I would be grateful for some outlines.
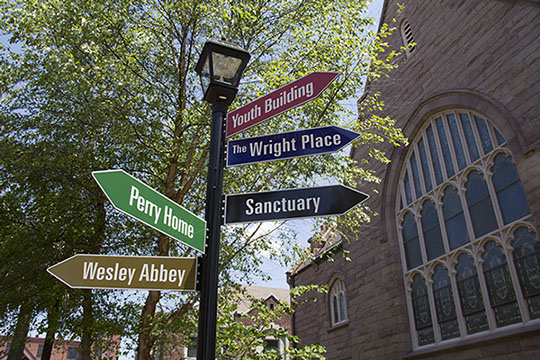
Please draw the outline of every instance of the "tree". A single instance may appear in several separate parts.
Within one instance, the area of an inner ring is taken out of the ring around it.
[[[276,306],[269,307],[265,299],[258,299],[247,295],[244,289],[229,291],[221,296],[228,296],[227,306],[223,307],[218,326],[217,338],[219,357],[223,359],[235,359],[239,360],[248,359],[273,359],[278,360],[283,358],[279,351],[274,349],[265,349],[267,339],[284,340],[291,344],[299,344],[301,340],[288,332],[284,318],[292,313],[298,305],[297,300],[299,296],[307,294],[311,291],[326,292],[326,287],[312,286],[303,286],[295,289],[292,293],[290,304],[278,299]],[[324,359],[325,348],[319,345],[308,345],[301,348],[291,347],[284,349],[284,353],[291,359]],[[249,311],[245,314],[238,314],[238,306],[241,302],[250,305]]]
[[[384,25],[378,36],[366,30],[374,21],[363,17],[366,1],[356,0],[337,1],[307,0],[284,1],[166,0],[72,1],[3,0],[0,4],[0,31],[11,36],[10,42],[21,46],[20,52],[4,48],[0,65],[2,144],[19,143],[22,153],[27,143],[46,144],[52,148],[49,163],[60,161],[64,170],[76,165],[76,177],[64,171],[54,172],[61,181],[59,187],[66,196],[82,189],[91,203],[104,203],[104,199],[90,177],[89,171],[117,167],[127,170],[168,197],[199,215],[204,209],[206,166],[209,144],[210,108],[201,99],[201,92],[193,69],[205,40],[223,38],[250,51],[252,57],[233,107],[237,107],[315,70],[341,72],[341,77],[316,100],[236,136],[251,136],[333,124],[338,124],[363,133],[359,142],[370,149],[370,161],[389,161],[375,146],[384,140],[397,145],[405,140],[390,118],[369,117],[358,122],[354,111],[343,104],[357,94],[367,79],[373,80],[392,67],[393,52],[383,60],[376,60],[390,29]],[[238,193],[313,185],[319,180],[340,181],[355,184],[379,180],[374,175],[355,164],[344,154],[338,154],[244,166],[225,171],[224,193]],[[195,256],[194,252],[162,235],[119,217],[106,204],[106,223],[101,232],[84,220],[82,229],[97,237],[88,242],[93,253],[118,253]],[[142,307],[137,333],[137,359],[150,359],[160,335],[193,313],[198,300],[196,295],[172,295],[150,290]],[[224,289],[239,281],[247,282],[261,273],[259,252],[265,250],[278,259],[281,255],[253,230],[238,226],[223,229],[220,280]],[[352,226],[364,221],[367,215],[360,208],[340,220]],[[363,100],[361,108],[382,107],[375,96]],[[37,221],[43,228],[54,229],[60,227],[49,218]],[[0,171],[11,177],[16,170],[1,165]],[[87,203],[73,200],[83,208],[78,214],[84,219]],[[41,186],[49,199],[53,195],[48,186]],[[168,311],[160,312],[165,295]],[[5,243],[17,242],[16,238],[4,238]],[[22,198],[18,207],[25,208],[26,204]],[[11,186],[18,189],[23,179]],[[5,197],[11,192],[4,190],[0,196]],[[26,164],[28,170],[38,164]],[[72,251],[84,250],[73,246]]]

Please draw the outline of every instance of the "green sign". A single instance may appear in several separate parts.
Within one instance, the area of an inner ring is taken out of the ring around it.
[[[206,222],[202,219],[122,170],[108,170],[91,172],[94,178],[115,208],[131,216],[141,222],[203,253],[205,253]]]
[[[141,256],[120,256],[77,254],[47,269],[48,272],[72,288],[91,288],[158,290],[177,290],[192,291],[196,289],[197,267],[197,258],[162,257],[156,256],[147,257]]]

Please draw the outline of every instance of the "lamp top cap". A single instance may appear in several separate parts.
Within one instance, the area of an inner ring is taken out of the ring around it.
[[[213,52],[224,54],[224,55],[241,59],[243,62],[247,63],[251,56],[246,50],[238,46],[223,40],[211,40],[206,42],[204,46],[195,69],[198,74],[201,74],[205,62],[208,55]]]

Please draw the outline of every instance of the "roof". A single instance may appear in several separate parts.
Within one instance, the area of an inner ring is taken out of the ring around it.
[[[331,255],[342,243],[342,237],[336,234],[335,229],[335,223],[334,226],[327,227],[323,225],[320,232],[311,237],[308,241],[311,246],[306,252],[293,266],[289,271],[287,271],[288,276],[293,276],[299,273],[309,266],[314,263],[319,263],[326,259],[325,255]]]
[[[290,299],[289,289],[272,288],[257,286],[246,286],[242,288],[246,291],[246,295],[247,295],[256,299],[261,299],[266,300],[272,297],[279,300],[289,303]],[[237,312],[240,313],[248,313],[251,309],[251,303],[248,299],[244,298],[239,302]]]

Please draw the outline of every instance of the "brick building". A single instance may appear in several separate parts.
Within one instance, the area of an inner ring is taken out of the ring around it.
[[[51,355],[51,360],[63,360],[78,359],[80,358],[79,353],[80,341],[59,340],[55,340]],[[45,340],[44,338],[28,337],[25,345],[23,359],[32,360],[36,360],[41,359],[43,351]],[[98,348],[93,349],[94,356],[99,359],[106,359],[113,360],[118,359],[119,355],[120,340],[120,336],[114,336],[109,342],[108,349],[104,351]],[[10,344],[10,340],[4,336],[0,336],[0,360],[7,360]]]
[[[540,177],[540,1],[490,0],[405,1],[402,13],[396,0],[385,0],[381,22],[396,20],[397,31],[388,40],[391,50],[414,43],[398,60],[398,67],[387,79],[368,85],[366,93],[380,93],[385,106],[383,115],[393,117],[410,141],[407,147],[383,149],[392,161],[389,165],[370,164],[382,180],[379,185],[360,185],[358,189],[370,193],[369,206],[379,214],[361,229],[361,236],[345,241],[327,236],[321,245],[312,244],[315,260],[293,269],[289,276],[290,285],[329,284],[329,293],[299,308],[293,320],[293,331],[306,344],[313,343],[327,346],[327,359],[540,359],[540,351]],[[351,151],[352,158],[363,159],[366,155],[360,146]],[[339,254],[349,250],[350,262]],[[334,254],[334,261],[326,261],[327,254]]]
[[[246,325],[257,326],[250,318],[257,318],[257,311],[253,306],[252,300],[261,300],[272,312],[279,302],[288,303],[290,302],[289,290],[285,289],[274,288],[255,286],[245,286],[240,294],[238,294],[237,307],[233,315],[235,321]],[[153,356],[157,360],[174,360],[179,359],[192,360],[196,360],[197,352],[197,335],[195,332],[190,338],[184,340],[178,336],[176,341],[170,346],[161,349]],[[264,340],[266,345],[258,347],[254,350],[261,353],[265,350],[277,350],[283,360],[289,360],[289,356],[284,351],[291,346],[286,338],[276,338],[269,335]],[[291,315],[287,313],[282,313],[280,318],[271,324],[272,327],[287,330],[290,334],[292,328]]]
[[[273,311],[280,301],[288,304],[290,300],[289,290],[284,289],[255,286],[245,286],[246,295],[250,298],[263,300],[267,307]],[[260,353],[264,350],[277,350],[281,355],[281,359],[286,360],[289,358],[285,353],[285,349],[289,348],[290,344],[286,338],[275,338],[269,335],[265,340],[265,346],[257,349]],[[255,325],[245,316],[248,315],[257,318],[257,312],[252,306],[251,302],[246,298],[241,301],[235,314],[235,321],[249,325]],[[275,328],[285,329],[290,333],[292,330],[291,315],[287,313],[283,313],[279,319],[272,324]]]

